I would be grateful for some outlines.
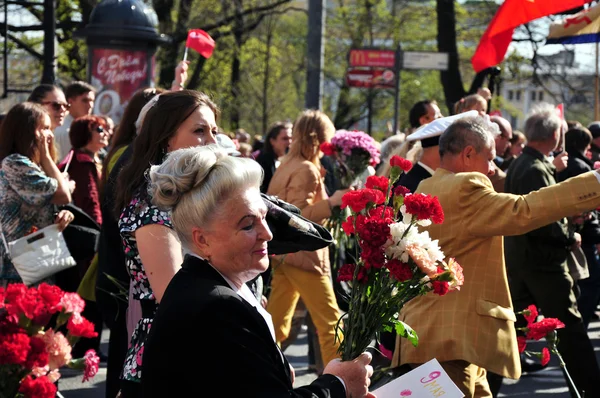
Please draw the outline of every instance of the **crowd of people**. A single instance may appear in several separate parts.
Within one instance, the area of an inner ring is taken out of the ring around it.
[[[218,126],[219,108],[205,93],[181,89],[188,64],[179,64],[171,91],[153,88],[140,90],[130,99],[118,124],[106,116],[92,115],[96,89],[85,82],[74,82],[63,89],[52,85],[39,85],[25,102],[11,108],[0,124],[0,223],[7,242],[54,223],[65,231],[85,217],[96,229],[97,246],[76,256],[77,266],[46,279],[67,291],[78,292],[87,301],[84,316],[94,322],[99,337],[78,342],[74,356],[92,347],[99,352],[100,334],[105,326],[111,331],[108,352],[99,354],[107,364],[106,398],[193,396],[215,390],[226,396],[370,396],[371,354],[365,353],[352,362],[339,362],[336,325],[344,307],[333,282],[335,246],[270,256],[267,247],[274,237],[266,222],[265,193],[297,207],[304,218],[319,225],[330,217],[348,189],[340,189],[330,159],[320,152],[321,143],[329,142],[336,130],[328,116],[319,110],[306,110],[292,123],[282,120],[254,139],[243,128],[227,135]],[[418,101],[409,112],[410,129],[380,142],[382,161],[370,174],[389,175],[388,159],[397,154],[411,160],[413,167],[396,182],[412,191],[438,196],[446,221],[426,228],[448,257],[455,257],[464,268],[465,287],[443,299],[431,294],[413,300],[398,315],[419,333],[418,348],[391,333],[382,333],[381,346],[392,353],[391,365],[411,369],[436,357],[466,397],[497,397],[504,377],[519,378],[522,372],[538,371],[542,366],[518,354],[517,339],[522,321],[514,313],[534,303],[545,317],[559,318],[566,326],[558,332],[560,350],[578,388],[590,396],[600,396],[595,380],[600,379],[600,371],[587,330],[600,302],[600,225],[596,208],[600,207],[599,179],[594,162],[600,159],[600,122],[586,127],[575,121],[563,121],[552,106],[544,103],[530,112],[521,134],[502,116],[488,116],[489,90],[482,90],[457,102],[452,116],[444,117],[435,100]],[[281,348],[290,344],[304,320],[309,324],[311,360],[318,377],[312,384],[294,389],[294,373]],[[1,286],[21,281],[5,252],[0,275]],[[177,366],[191,357],[211,365],[201,368]],[[236,368],[235,382],[226,381]]]

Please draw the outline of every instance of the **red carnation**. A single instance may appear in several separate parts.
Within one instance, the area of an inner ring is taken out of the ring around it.
[[[350,235],[354,233],[355,231],[354,229],[353,218],[352,216],[348,216],[346,220],[347,221],[342,222],[341,225],[342,228],[346,235]]]
[[[67,323],[67,328],[71,335],[78,337],[90,338],[97,337],[98,333],[94,331],[94,324],[79,315],[74,315],[70,317]]]
[[[389,261],[386,265],[392,276],[399,282],[404,282],[413,278],[413,273],[409,265],[398,260],[394,259]]]
[[[406,172],[410,171],[412,167],[412,163],[408,160],[401,157],[397,155],[394,155],[390,160],[390,164],[393,168],[394,167],[396,166],[401,168],[404,172]]]
[[[544,347],[541,354],[541,364],[542,366],[546,366],[549,363],[550,359],[550,353],[547,347]]]
[[[430,219],[437,224],[441,224],[444,219],[443,211],[437,197],[431,197],[430,195],[418,194],[414,194],[404,197],[404,204],[406,208],[406,212],[415,216],[420,220]]]
[[[527,341],[525,337],[523,336],[518,336],[517,339],[519,353],[523,353],[525,350],[527,343]]]
[[[100,359],[94,350],[90,348],[85,354],[83,358],[85,367],[84,366],[84,371],[83,382],[87,381],[93,378],[98,372],[99,367]]]
[[[390,224],[394,222],[394,209],[388,206],[379,206],[369,211],[369,216],[372,218],[381,219],[385,221],[386,223]]]
[[[384,176],[369,176],[365,184],[365,187],[371,189],[378,189],[382,191],[385,195],[387,193],[389,186],[389,179]]]
[[[13,333],[2,335],[0,339],[0,365],[7,364],[24,365],[27,360],[30,347],[30,337],[21,331],[16,333]]]
[[[375,268],[379,269],[384,265],[385,261],[385,257],[381,246],[373,247],[368,245],[361,246],[361,250],[362,248],[361,254],[361,258],[363,259],[366,269]]]
[[[545,318],[540,321],[529,325],[528,324],[528,328],[527,339],[538,340],[544,337],[549,333],[557,329],[563,328],[566,326],[561,321],[555,318]]]
[[[378,204],[382,204],[385,200],[385,195],[381,191],[372,189],[365,188],[355,191],[350,191],[345,194],[342,198],[342,204],[341,208],[343,209],[349,206],[353,212],[357,213],[361,211],[366,208],[369,203]]]
[[[379,217],[370,217],[361,225],[356,225],[356,231],[361,240],[368,245],[374,247],[379,247],[386,243],[386,242],[390,236],[390,227],[387,221]]]
[[[60,303],[64,293],[60,288],[54,285],[48,285],[47,283],[43,283],[39,285],[38,290],[39,295],[42,301],[47,308],[50,313],[56,313],[62,309]]]
[[[34,379],[30,374],[24,379],[23,379],[20,385],[19,391],[23,396],[25,398],[53,398],[56,396],[57,388],[50,380],[47,376],[38,377]]]
[[[398,185],[398,186],[394,188],[393,193],[394,196],[405,196],[410,193],[411,193],[409,189],[407,187],[400,185]]]
[[[528,325],[534,323],[538,316],[538,311],[535,305],[531,304],[522,312],[524,316],[527,321]]]
[[[331,156],[335,154],[335,146],[332,144],[328,142],[324,142],[320,145],[320,149],[323,154],[327,156]]]
[[[337,282],[344,282],[353,281],[354,275],[356,264],[345,264],[338,270]],[[367,278],[367,274],[365,268],[360,267],[358,271],[357,277],[357,281],[363,283],[361,282],[366,282]]]
[[[449,286],[448,282],[444,281],[433,281],[432,284],[434,293],[443,296],[447,294],[449,290]]]
[[[34,367],[43,367],[48,365],[49,359],[49,355],[46,349],[46,344],[44,340],[38,337],[30,337],[30,350],[26,362],[25,366],[28,370]]]

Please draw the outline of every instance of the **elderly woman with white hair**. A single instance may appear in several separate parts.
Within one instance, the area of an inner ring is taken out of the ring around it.
[[[172,224],[187,254],[181,268],[170,282],[164,293],[145,346],[142,385],[144,397],[188,396],[303,397],[354,397],[373,396],[368,393],[369,378],[372,373],[370,354],[366,353],[351,362],[332,361],[326,367],[323,375],[310,385],[293,389],[293,370],[276,344],[274,331],[270,316],[257,301],[245,284],[268,268],[268,243],[273,237],[266,222],[267,209],[259,190],[262,177],[262,168],[251,159],[231,157],[215,145],[183,149],[170,153],[164,163],[151,169],[149,193],[155,205],[171,213]],[[195,360],[198,366],[176,366]]]

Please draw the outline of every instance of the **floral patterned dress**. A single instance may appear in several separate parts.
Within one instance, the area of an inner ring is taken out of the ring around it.
[[[133,299],[142,301],[142,307],[152,307],[156,312],[157,303],[144,268],[140,258],[136,240],[134,236],[135,231],[141,227],[153,224],[163,225],[167,227],[172,228],[169,212],[162,211],[149,202],[149,197],[137,194],[123,211],[120,217],[119,224],[120,233],[122,238],[126,260],[126,265],[130,276]],[[132,334],[121,377],[124,381],[141,382],[142,362],[145,341],[150,330],[153,317],[153,313],[151,317],[142,317],[137,324]]]
[[[58,181],[45,174],[43,170],[28,157],[18,154],[11,154],[2,161],[2,167],[0,171],[0,221],[6,241],[10,242],[23,237],[34,227],[41,229],[53,223],[55,207],[50,203],[58,187]],[[4,245],[0,244],[0,284],[23,282],[22,281],[10,260],[6,255]]]

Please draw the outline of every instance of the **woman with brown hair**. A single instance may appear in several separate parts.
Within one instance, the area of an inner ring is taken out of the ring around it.
[[[133,299],[141,303],[142,315],[133,332],[122,375],[121,397],[141,397],[142,357],[145,343],[155,312],[167,286],[173,276],[179,269],[183,260],[181,245],[172,227],[170,213],[159,209],[151,203],[147,190],[147,171],[151,165],[161,164],[166,153],[183,148],[216,143],[215,136],[217,130],[216,121],[219,111],[217,107],[206,94],[194,91],[185,90],[177,92],[170,92],[162,94],[149,103],[139,134],[133,144],[133,153],[131,158],[119,174],[115,207],[120,213],[119,227],[123,242],[127,268],[130,274]]]
[[[64,93],[59,87],[51,84],[42,84],[37,86],[36,86],[30,95],[27,101],[39,104],[43,106],[49,115],[51,120],[51,131],[54,131],[58,127],[63,125],[66,116],[70,108],[70,104],[66,100]]]
[[[273,269],[272,288],[267,309],[273,319],[278,345],[288,337],[295,308],[300,296],[305,304],[316,327],[324,363],[338,357],[335,327],[340,315],[330,278],[330,267],[328,249],[324,248],[313,252],[300,252],[277,257],[272,262]],[[292,132],[292,143],[288,154],[284,158],[273,176],[268,189],[268,194],[277,196],[283,200],[300,208],[302,216],[314,222],[322,223],[330,216],[332,207],[341,205],[341,199],[346,190],[336,191],[329,199],[326,193],[319,159],[321,155],[320,145],[330,140],[335,131],[333,124],[326,114],[316,110],[307,110],[301,114],[294,124]]]
[[[2,167],[0,171],[0,223],[5,238],[8,242],[21,238],[29,233],[32,228],[41,229],[53,223],[59,224],[59,229],[63,230],[74,218],[72,213],[64,210],[55,215],[55,205],[68,204],[71,200],[71,193],[74,188],[74,183],[68,181],[61,173],[55,163],[55,155],[50,117],[43,107],[34,103],[26,102],[13,106],[5,117],[0,128],[0,159]],[[0,245],[3,260],[0,269],[0,285],[22,281],[4,250],[4,246]]]

